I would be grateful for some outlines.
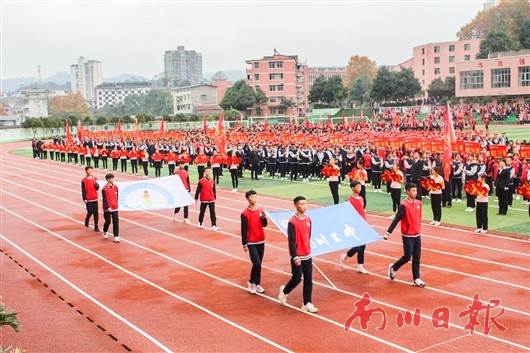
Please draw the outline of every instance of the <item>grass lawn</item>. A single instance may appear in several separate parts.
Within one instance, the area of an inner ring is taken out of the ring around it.
[[[255,189],[259,194],[291,199],[299,195],[304,195],[311,203],[332,204],[332,196],[326,181],[312,181],[308,183],[283,181],[276,179],[272,180],[265,174],[262,179],[255,181],[251,180],[249,173],[245,173],[244,178],[240,178],[238,190],[243,191]],[[489,229],[519,235],[530,236],[530,224],[528,210],[528,206],[522,205],[520,200],[513,200],[513,206],[508,212],[508,216],[497,216],[498,207],[492,196],[489,203]],[[442,208],[442,224],[451,224],[476,229],[474,212],[465,212],[466,205],[465,199],[460,203],[453,203],[453,208]],[[374,193],[372,187],[367,187],[367,212],[371,212],[388,215],[392,214],[392,208],[390,195],[386,194],[386,187],[382,186],[383,193]],[[429,221],[433,220],[429,199],[423,199],[424,206],[423,219]],[[229,171],[224,171],[224,176],[220,181],[220,186],[227,189],[232,189]],[[345,200],[350,196],[351,190],[347,184],[342,184],[339,189],[340,199]],[[189,171],[191,184],[195,185],[197,181],[197,174],[195,166],[191,166]],[[27,148],[14,151],[15,154],[31,158],[31,150]],[[162,176],[168,175],[168,170],[166,165],[162,171]],[[154,169],[150,168],[149,175],[154,175]],[[80,169],[80,180],[84,174]],[[121,178],[118,173],[117,182]],[[402,191],[403,198],[406,196]]]
[[[497,132],[500,137],[502,132],[506,132],[506,136],[511,140],[515,141],[519,140],[523,140],[530,141],[530,125],[494,125],[490,124],[489,127],[490,132],[490,136],[494,136],[492,135]],[[484,130],[484,124],[477,124],[476,128],[479,130]]]

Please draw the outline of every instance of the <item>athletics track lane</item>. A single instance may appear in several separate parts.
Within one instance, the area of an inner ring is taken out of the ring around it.
[[[59,222],[61,226],[54,225],[57,231],[64,232],[65,236],[78,242],[86,241],[86,245],[118,262],[134,269],[148,267],[144,274],[152,279],[171,286],[171,282],[166,273],[176,274],[174,280],[185,278],[188,285],[183,288],[173,287],[176,294],[195,296],[194,300],[204,305],[209,305],[217,311],[227,311],[232,320],[242,322],[277,342],[282,340],[284,346],[297,351],[347,351],[360,345],[367,351],[383,351],[394,350],[386,344],[377,343],[374,348],[374,340],[354,334],[345,334],[338,325],[331,325],[320,319],[316,319],[290,309],[279,307],[273,300],[251,297],[240,287],[234,292],[217,279],[212,282],[211,277],[198,275],[196,271],[183,271],[179,269],[167,271],[165,267],[174,266],[161,260],[159,255],[151,257],[127,247],[127,256],[114,257],[115,246],[125,247],[127,242],[117,245],[94,242],[93,232],[84,230],[79,221],[71,226],[64,226],[65,219],[55,214],[54,222],[49,222],[50,215],[41,210],[46,216],[39,220],[42,224]],[[384,277],[386,265],[389,261],[386,256],[393,259],[400,254],[399,238],[395,243],[381,242],[369,246],[369,250],[377,256],[366,255],[370,265],[369,269],[380,275],[362,276],[339,268],[335,263],[336,253],[315,260],[325,273],[343,290],[349,290],[354,294],[340,292],[315,284],[314,298],[317,305],[321,310],[321,316],[342,324],[353,309],[353,304],[363,292],[367,291],[386,308],[390,323],[394,328],[389,327],[383,333],[370,329],[366,332],[382,339],[392,341],[411,350],[418,350],[440,342],[457,339],[445,344],[458,346],[459,342],[470,340],[465,331],[451,328],[447,333],[433,330],[426,318],[422,318],[422,326],[418,328],[403,328],[401,332],[396,329],[392,319],[396,317],[397,310],[387,306],[392,305],[405,309],[411,309],[420,305],[423,311],[429,311],[433,306],[446,305],[452,307],[453,313],[451,321],[461,325],[466,324],[454,319],[456,315],[455,310],[463,310],[471,301],[460,299],[430,290],[421,290],[402,283],[393,283]],[[151,249],[168,252],[168,256],[182,261],[226,279],[231,283],[243,286],[248,275],[249,264],[241,250],[239,242],[234,236],[238,231],[238,215],[245,203],[233,202],[225,203],[224,199],[232,197],[232,193],[221,193],[218,205],[218,213],[224,216],[220,223],[224,233],[215,233],[179,223],[175,224],[169,221],[166,212],[158,214],[122,213],[121,217],[142,224],[146,224],[169,234],[159,234],[155,231],[140,237],[139,235],[147,232],[142,227],[122,220],[122,233],[126,239],[136,242],[140,242]],[[37,176],[33,176],[38,182],[29,183],[25,181],[29,188],[33,187],[41,191],[46,190],[45,184],[38,184],[42,181],[55,185],[67,186],[68,181],[70,191],[48,189],[49,193],[69,200],[71,204],[61,203],[49,196],[42,198],[36,190],[28,192],[28,196],[32,201],[47,207],[58,209],[64,214],[79,220],[84,216],[84,207],[79,202],[79,174],[83,174],[80,167],[67,166],[47,161],[32,161],[31,166],[39,169],[46,163],[47,173],[39,172]],[[276,297],[276,288],[287,280],[289,270],[285,252],[285,238],[272,229],[267,231],[270,246],[267,250],[265,265],[270,267],[264,271],[264,283],[271,297]],[[203,350],[239,351],[256,350],[257,345],[251,344],[252,349],[246,349],[242,342],[250,341],[247,334],[244,339],[233,339],[237,344],[217,345],[215,340],[201,341]],[[64,264],[65,256],[71,257],[72,246],[68,246],[61,253],[58,245],[64,246],[64,241],[45,241],[35,250],[42,250],[43,254],[60,252]],[[513,328],[506,322],[507,314],[501,320],[515,336],[522,335],[518,343],[528,347],[524,332],[514,326],[517,322],[528,323],[528,316],[515,316]],[[168,239],[169,235],[185,232],[181,236],[209,245],[233,255],[227,259],[226,255],[173,238]],[[261,197],[260,201],[267,209],[291,207],[289,201],[272,201],[268,198]],[[291,337],[292,327],[304,326],[309,335],[314,338],[307,342],[307,335],[300,337]],[[470,344],[486,340],[488,347],[494,350],[497,342],[476,335],[463,347],[471,347]],[[446,277],[423,267],[423,271],[430,284],[438,277]],[[223,332],[223,325],[210,325],[199,323],[200,327],[204,327],[209,337],[213,327],[216,332]],[[3,207],[12,203],[17,211],[28,207],[25,201],[18,208],[14,198],[8,202],[4,193]],[[128,312],[123,306],[134,305],[124,298],[111,303],[119,306],[121,311]],[[289,297],[289,302],[297,305],[301,301],[299,288]],[[407,330],[420,331],[413,343],[402,333]],[[405,266],[399,274],[408,284],[410,267]],[[79,281],[89,277],[95,268],[91,267],[81,272]],[[141,293],[145,290],[140,286],[131,300],[144,300]],[[520,297],[524,309],[524,302],[528,303],[528,291],[523,291]],[[424,253],[423,264],[429,266],[427,258],[435,260],[439,255],[431,256]],[[206,285],[211,286],[215,300],[202,289]],[[65,183],[45,179],[59,173],[58,180],[64,179]],[[155,332],[164,338],[164,342],[171,339],[165,336],[163,330],[156,329]],[[375,222],[387,226],[389,221],[373,217]],[[474,234],[465,233],[458,236],[459,239],[470,239]],[[4,159],[2,167],[3,177],[9,172]],[[9,182],[3,182],[3,190],[13,193],[8,187]],[[175,325],[173,321],[166,318],[169,330]],[[184,350],[195,351],[194,346],[181,346]],[[134,255],[135,262],[127,262],[128,255]],[[321,277],[315,273],[315,281],[324,283]],[[20,187],[11,186],[20,197]],[[430,297],[426,300],[418,299],[418,294]],[[190,337],[198,337],[200,330],[191,330],[196,331],[194,335],[190,333]],[[39,212],[32,211],[26,217],[36,216]],[[527,243],[519,243],[520,248],[527,249]],[[74,253],[72,262],[78,262],[78,256]],[[60,170],[66,170],[69,177],[65,177]],[[22,222],[14,220],[19,230]],[[178,331],[178,336],[185,336],[188,330],[183,333]],[[274,350],[269,344],[263,350]],[[490,298],[480,292],[481,299]],[[50,244],[54,244],[53,249],[45,249]],[[463,284],[469,283],[469,279],[463,279]],[[132,347],[136,350],[142,350],[146,348]],[[196,217],[196,212],[192,212],[192,219]],[[387,251],[390,255],[384,255],[381,251]],[[22,177],[15,182],[23,183]],[[110,277],[122,278],[117,274]],[[130,283],[127,287],[137,288]],[[8,235],[4,226],[3,234]],[[110,274],[112,269],[103,271]],[[446,236],[439,232],[436,236]],[[499,335],[506,339],[505,333]],[[508,248],[513,247],[510,241]],[[428,306],[429,301],[435,304]],[[74,238],[70,235],[78,233]],[[197,282],[197,287],[191,284]],[[505,301],[504,294],[500,296]],[[353,327],[358,328],[358,322]],[[161,306],[165,308],[165,301]],[[471,264],[473,268],[478,266]],[[174,315],[180,316],[180,312]]]

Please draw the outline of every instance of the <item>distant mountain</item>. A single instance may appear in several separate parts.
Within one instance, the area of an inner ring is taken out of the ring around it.
[[[130,74],[119,74],[121,75],[105,78],[103,78],[103,82],[109,83],[118,82],[148,82],[152,80],[138,75]]]
[[[246,74],[244,71],[238,70],[228,70],[226,71],[222,71],[225,75],[226,76],[228,81],[235,82],[240,80],[246,78]],[[207,81],[211,81],[212,77],[214,76],[216,72],[212,72],[208,73],[203,73],[203,78],[209,80]]]
[[[46,78],[42,78],[41,82],[35,77],[25,77],[1,80],[1,90],[7,92],[12,92],[25,87],[40,87],[47,88],[48,83],[53,83],[58,86],[62,86],[69,82],[70,78],[69,73],[65,72],[59,72],[51,76]]]

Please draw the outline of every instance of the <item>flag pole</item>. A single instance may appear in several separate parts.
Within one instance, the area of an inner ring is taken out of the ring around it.
[[[334,289],[338,289],[337,288],[329,278],[320,270],[318,266],[313,263],[314,264],[312,264],[315,269],[323,276]]]

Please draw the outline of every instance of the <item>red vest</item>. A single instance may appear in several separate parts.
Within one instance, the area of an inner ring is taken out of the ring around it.
[[[311,219],[307,216],[303,219],[298,218],[296,215],[293,215],[289,221],[294,227],[295,232],[294,236],[294,240],[296,248],[296,256],[309,258],[311,254],[310,236],[311,226]]]
[[[416,199],[411,202],[406,199],[401,202],[401,206],[405,207],[405,214],[401,221],[401,232],[403,236],[410,236],[414,237],[419,235],[421,230],[422,208],[422,202]]]
[[[348,200],[363,219],[366,219],[364,207],[364,200],[361,196],[357,197],[357,198],[352,195],[348,198]]]
[[[187,191],[190,191],[190,187],[188,181],[188,173],[186,170],[182,169],[183,170],[177,169],[174,173],[174,175],[178,175]]]
[[[262,217],[263,211],[259,208],[255,210],[251,209],[247,207],[241,214],[246,217],[247,221],[247,243],[252,244],[261,243],[265,241],[265,233],[263,227],[262,221]]]

